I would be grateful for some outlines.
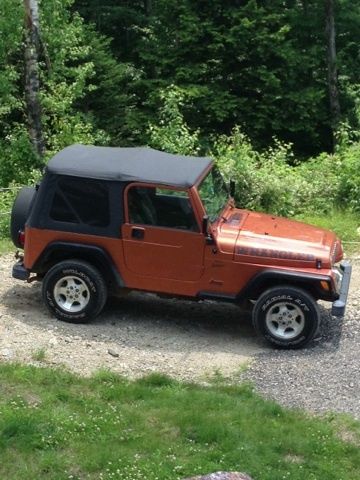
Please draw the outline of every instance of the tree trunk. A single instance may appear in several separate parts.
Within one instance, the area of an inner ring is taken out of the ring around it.
[[[338,88],[337,75],[336,39],[335,32],[334,5],[334,0],[325,0],[326,18],[326,27],[327,47],[328,85],[331,121],[332,132],[333,136],[333,146],[335,146],[335,134],[339,124],[340,116],[340,108]]]
[[[25,95],[28,124],[30,139],[36,153],[41,157],[44,155],[44,144],[41,120],[41,107],[39,97],[40,86],[39,73],[39,67],[38,63],[40,42],[39,29],[39,19],[38,0],[24,0],[25,16]]]
[[[150,16],[152,12],[152,0],[144,0],[144,2],[145,12],[147,16]]]

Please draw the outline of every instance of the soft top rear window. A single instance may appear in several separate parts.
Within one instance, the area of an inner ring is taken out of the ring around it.
[[[79,224],[84,224],[99,227],[104,227],[108,226],[110,222],[109,205],[109,194],[107,185],[96,180],[72,178],[59,178],[50,211],[50,217],[55,221]]]

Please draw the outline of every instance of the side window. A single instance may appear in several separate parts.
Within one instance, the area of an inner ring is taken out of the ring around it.
[[[171,228],[194,231],[199,231],[191,203],[187,191],[182,191],[151,187],[131,187],[128,191],[128,199],[129,219],[131,224],[140,224]]]
[[[131,187],[128,192],[128,203],[129,217],[130,223],[136,224],[157,225],[157,217],[154,198],[156,192],[155,188],[151,188]]]
[[[69,178],[61,178],[58,182],[52,205],[50,209],[50,217],[55,221],[89,225],[89,226],[102,227],[108,226],[110,221],[109,210],[109,195],[107,185],[94,180]]]

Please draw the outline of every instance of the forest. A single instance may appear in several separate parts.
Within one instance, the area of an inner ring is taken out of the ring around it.
[[[152,0],[0,0],[1,9],[0,24],[0,188],[32,183],[37,179],[48,158],[63,147],[75,143],[120,146],[148,145],[165,151],[188,154],[210,155],[216,160],[226,179],[233,178],[237,183],[236,197],[239,205],[287,216],[319,214],[326,215],[337,210],[350,212],[357,217],[360,204],[360,0]],[[1,198],[1,207],[6,210],[12,201],[13,190],[5,190]]]

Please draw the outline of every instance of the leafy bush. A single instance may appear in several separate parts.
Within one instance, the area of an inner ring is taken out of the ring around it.
[[[1,159],[0,164],[0,187],[7,187],[11,182],[15,181],[19,184],[27,184],[34,170],[41,170],[43,165],[36,156],[30,143],[26,130],[19,127],[11,134],[7,135],[5,139],[0,142],[0,155]]]
[[[184,102],[185,98],[185,94],[179,87],[171,86],[163,91],[160,96],[163,102],[163,106],[160,112],[160,120],[159,125],[149,124],[150,146],[172,153],[187,155],[194,155],[198,153],[200,149],[199,138],[199,131],[191,132],[184,120],[183,114],[180,109]]]
[[[302,163],[296,163],[293,156],[291,145],[282,143],[275,139],[274,145],[263,152],[257,152],[252,146],[248,138],[237,128],[230,137],[221,137],[216,141],[213,154],[221,170],[227,179],[233,178],[237,184],[236,201],[242,207],[269,212],[280,215],[289,216],[306,212],[326,212],[332,209],[338,195],[339,181],[339,173],[341,166],[341,162],[337,157],[326,154]]]
[[[341,156],[341,164],[342,168],[339,175],[339,194],[338,192],[339,203],[345,207],[357,212],[360,212],[360,143],[354,143],[346,149],[341,151],[339,155]]]
[[[9,238],[10,218],[10,214],[13,202],[16,196],[18,189],[15,187],[10,188],[12,189],[2,190],[0,188],[0,238]]]
[[[287,162],[292,156],[290,146],[276,141],[274,147],[269,148],[267,152],[262,153],[255,151],[248,138],[237,127],[230,137],[221,136],[214,143],[213,156],[217,159],[217,163],[226,180],[234,179],[236,186],[236,200],[239,206],[256,210],[269,211],[277,214],[286,215],[291,214],[293,209],[292,195],[293,173],[292,169]]]
[[[228,182],[232,178],[236,184],[236,200],[239,207],[263,211],[284,216],[290,216],[315,213],[322,214],[330,212],[340,204],[344,207],[356,211],[360,211],[360,143],[349,144],[353,135],[343,129],[342,141],[335,155],[324,153],[315,158],[300,162],[294,158],[291,144],[287,144],[274,139],[273,145],[263,152],[255,150],[249,139],[237,126],[229,137],[224,135],[210,139],[211,148],[205,148],[199,131],[191,132],[185,122],[180,109],[184,105],[185,94],[175,86],[163,92],[162,98],[164,105],[160,113],[161,121],[159,125],[150,125],[151,144],[156,148],[174,153],[189,154],[197,154],[201,151],[207,151],[216,161],[223,175]]]
[[[317,157],[301,163],[294,168],[298,179],[298,188],[294,195],[295,214],[310,213],[327,213],[331,211],[337,203],[338,193],[340,180],[339,175],[341,168],[341,159],[334,155],[324,153]]]

